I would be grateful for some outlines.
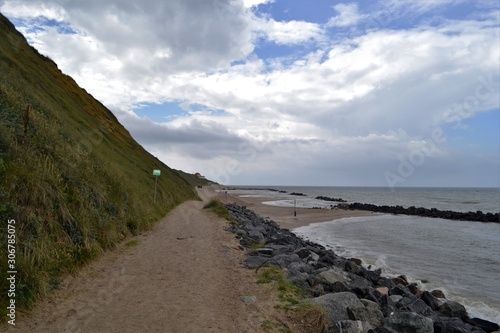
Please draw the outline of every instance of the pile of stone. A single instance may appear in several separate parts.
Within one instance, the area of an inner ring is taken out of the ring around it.
[[[429,209],[421,207],[416,207],[412,206],[407,208],[398,205],[396,206],[391,206],[385,205],[379,206],[372,204],[356,203],[346,204],[339,204],[337,208],[356,210],[362,210],[385,213],[396,214],[400,214],[420,216],[424,217],[441,218],[455,220],[486,222],[493,222],[500,223],[500,213],[483,213],[482,211],[470,212],[458,212],[447,210],[441,210],[434,208]]]
[[[328,332],[356,333],[367,332],[388,333],[393,332],[416,333],[471,333],[496,332],[500,327],[495,323],[476,318],[470,318],[464,306],[448,299],[438,290],[430,292],[420,290],[416,284],[409,283],[405,277],[391,278],[383,276],[381,270],[371,270],[364,267],[359,259],[342,257],[320,245],[300,238],[290,231],[279,227],[274,221],[262,218],[245,207],[234,204],[226,204],[227,208],[236,222],[228,229],[239,237],[241,245],[249,250],[250,255],[244,264],[250,268],[258,268],[262,266],[275,266],[285,269],[289,280],[303,289],[305,293],[310,295],[310,301],[323,307],[328,314],[330,326]],[[254,250],[256,243],[264,246]]]
[[[337,198],[324,196],[316,196],[315,199],[320,200],[326,201],[343,202],[347,202],[347,201],[341,198]]]

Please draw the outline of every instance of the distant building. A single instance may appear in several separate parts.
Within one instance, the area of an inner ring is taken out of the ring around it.
[[[201,174],[197,172],[197,173],[194,174],[195,176],[201,179],[205,179],[207,178],[201,175]]]

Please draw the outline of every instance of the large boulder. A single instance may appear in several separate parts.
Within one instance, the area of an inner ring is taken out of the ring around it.
[[[341,293],[326,294],[322,296],[310,299],[311,302],[324,308],[328,316],[331,325],[339,321],[346,320],[350,320],[347,310],[349,307],[354,308],[364,307],[363,303],[356,297],[356,295],[350,292],[339,292]]]
[[[351,281],[348,276],[348,274],[341,269],[336,267],[333,267],[329,269],[324,271],[323,271],[316,275],[315,279],[319,283],[327,285],[332,285],[337,282],[341,282],[345,283],[347,282],[351,282]]]
[[[442,303],[442,302],[430,292],[428,291],[424,291],[421,296],[421,298],[432,310],[436,310]]]
[[[465,307],[461,304],[457,302],[453,301],[448,301],[439,306],[438,308],[438,312],[446,316],[451,317],[456,317],[461,319],[464,320],[468,319],[468,315]]]
[[[415,313],[407,312],[398,312],[400,313],[395,313],[385,318],[385,322],[388,327],[393,329],[398,332],[403,333],[434,333],[433,321],[429,318],[420,315]]]
[[[396,304],[396,308],[400,309],[401,310],[405,310],[419,314],[428,317],[436,316],[435,314],[427,304],[421,299],[417,298],[418,299],[407,297],[406,297],[402,299],[397,303]]]
[[[467,320],[468,323],[482,329],[487,333],[496,332],[500,330],[499,324],[482,319],[477,318],[473,318]]]
[[[348,307],[347,310],[348,315],[351,320],[366,322],[375,327],[379,327],[384,325],[384,317],[382,313],[378,304],[362,298],[363,307]]]
[[[472,333],[471,329],[459,318],[437,317],[434,321],[434,329],[435,333]]]

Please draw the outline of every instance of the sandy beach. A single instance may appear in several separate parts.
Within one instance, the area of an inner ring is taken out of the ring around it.
[[[266,197],[242,197],[237,194],[225,193],[220,187],[220,191],[217,195],[217,199],[225,203],[236,203],[244,206],[265,218],[269,218],[275,221],[283,228],[292,229],[307,225],[314,223],[326,222],[348,217],[367,216],[375,214],[373,212],[357,210],[327,209],[295,208],[296,216],[294,216],[294,207],[281,207],[264,204],[263,202],[276,200],[276,198]]]

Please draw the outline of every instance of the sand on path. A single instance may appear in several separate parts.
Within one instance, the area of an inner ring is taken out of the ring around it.
[[[15,327],[8,325],[8,332],[69,332],[73,333],[158,332],[263,332],[261,325],[275,311],[268,291],[261,285],[256,285],[255,273],[240,265],[245,255],[238,247],[235,237],[223,229],[228,223],[202,208],[204,203],[200,201],[189,201],[180,205],[171,212],[149,232],[134,238],[139,243],[135,246],[121,245],[118,250],[108,252],[76,274],[65,279],[60,288],[38,304],[32,313],[19,316]],[[200,197],[206,202],[215,193],[210,188],[198,189]],[[243,303],[240,296],[255,295],[259,301],[253,303]]]

